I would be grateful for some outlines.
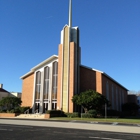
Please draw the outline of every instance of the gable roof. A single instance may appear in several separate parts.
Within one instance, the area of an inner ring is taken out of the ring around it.
[[[123,86],[111,77],[109,75],[102,71],[95,69],[82,65],[80,65],[80,66],[91,70],[96,71],[101,73],[110,79],[114,82],[118,84],[118,85],[122,87],[126,90],[129,91],[128,89]]]
[[[39,68],[48,63],[49,63],[54,60],[58,59],[58,56],[56,55],[52,55],[52,56],[43,61],[34,67],[32,68],[31,69],[29,72],[20,77],[20,79],[22,79],[31,74]]]
[[[9,92],[2,88],[0,88],[0,92],[8,92],[9,94]]]

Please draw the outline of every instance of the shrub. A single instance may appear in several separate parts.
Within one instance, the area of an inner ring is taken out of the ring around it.
[[[2,110],[1,108],[0,113],[6,113],[6,110]]]
[[[9,113],[19,113],[14,111],[16,110],[13,109],[9,111],[6,112]]]
[[[88,114],[92,114],[93,117],[97,117],[97,111],[95,110],[90,110],[89,109]]]
[[[93,114],[85,113],[81,113],[81,118],[93,118]]]
[[[2,110],[1,108],[0,113],[23,113],[28,109],[30,109],[30,107],[22,107],[18,106],[18,107],[13,108],[9,110]],[[31,113],[31,110],[29,110],[29,113]]]
[[[48,110],[47,109],[46,114],[50,114],[50,117],[64,117],[65,115],[63,111],[59,110]]]
[[[116,116],[120,116],[120,111],[109,109],[111,110],[107,110],[107,116],[111,117]],[[105,116],[105,110],[103,110],[99,113],[103,116]]]
[[[78,112],[73,112],[75,113],[65,113],[67,117],[72,118],[79,117],[79,116]]]
[[[29,109],[29,113],[31,113],[31,111],[30,107],[26,106],[28,107],[19,107],[20,113],[24,113],[25,111]]]

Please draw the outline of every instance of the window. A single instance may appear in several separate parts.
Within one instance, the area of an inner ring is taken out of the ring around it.
[[[53,68],[52,79],[52,100],[55,99],[57,99],[57,84],[58,70],[58,62],[55,61],[53,64]]]
[[[36,83],[35,94],[35,98],[36,100],[40,99],[40,95],[41,87],[41,72],[38,71],[36,74]]]
[[[43,99],[48,99],[49,91],[49,79],[50,75],[49,77],[50,70],[48,66],[44,68],[44,88]]]

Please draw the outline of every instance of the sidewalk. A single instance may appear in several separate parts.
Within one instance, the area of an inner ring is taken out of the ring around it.
[[[118,125],[117,123],[102,123],[94,122],[72,121],[55,120],[36,119],[26,119],[4,118],[0,118],[0,124],[5,124],[22,125],[38,126],[49,127],[66,128],[80,129],[91,130],[105,131],[112,132],[116,132],[133,133],[140,134],[140,125],[121,125],[123,124]]]
[[[104,122],[92,121],[78,120],[61,120],[53,118],[49,119],[44,119],[40,118],[42,119],[38,118],[22,118],[10,117],[4,118],[0,117],[0,119],[4,119],[17,120],[23,120],[38,121],[44,121],[59,122],[71,122],[75,123],[73,122],[78,123],[86,123],[99,124],[103,124],[108,125],[106,124],[111,125],[119,125],[123,126],[121,125],[126,126],[135,126],[140,127],[140,126],[139,122],[138,124],[134,123],[128,123],[130,124],[126,123],[123,123],[117,122],[117,119],[116,122]]]

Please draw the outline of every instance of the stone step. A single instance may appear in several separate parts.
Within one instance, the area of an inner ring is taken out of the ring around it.
[[[21,114],[18,116],[15,117],[17,118],[44,118],[44,114]]]

